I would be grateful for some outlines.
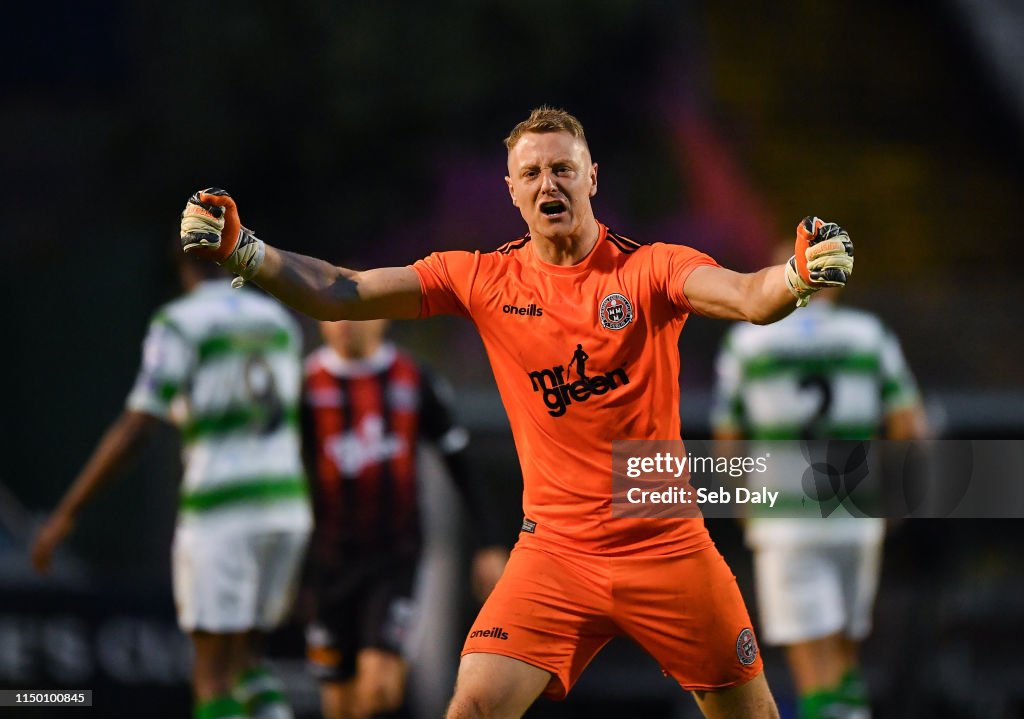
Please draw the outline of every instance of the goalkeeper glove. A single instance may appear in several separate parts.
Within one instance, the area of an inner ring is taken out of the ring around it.
[[[788,289],[797,299],[797,307],[805,307],[811,294],[825,287],[844,287],[851,275],[853,267],[853,243],[846,231],[834,223],[826,222],[816,217],[808,216],[799,223],[796,230],[795,254],[786,265],[786,281]]]
[[[239,276],[232,281],[232,287],[240,287],[254,276],[264,259],[265,245],[247,228],[241,225],[236,205],[227,191],[217,188],[208,188],[197,192],[189,199],[181,216],[180,235],[183,250],[200,257],[211,259]]]

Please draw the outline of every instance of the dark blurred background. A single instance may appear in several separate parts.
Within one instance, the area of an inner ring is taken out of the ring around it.
[[[266,2],[88,3],[48,0],[0,9],[1,242],[9,318],[3,355],[9,387],[0,425],[3,540],[0,544],[0,687],[93,686],[125,707],[164,691],[168,717],[188,712],[187,651],[174,632],[167,566],[178,469],[173,433],[168,433],[82,519],[56,578],[39,580],[28,571],[24,545],[43,513],[52,507],[124,401],[139,363],[139,347],[151,312],[178,292],[170,254],[179,212],[191,191],[211,184],[228,188],[238,201],[243,221],[271,244],[339,261],[403,265],[438,249],[492,249],[525,231],[505,192],[503,136],[536,105],[566,107],[583,121],[600,174],[597,216],[635,240],[689,243],[736,270],[756,270],[806,213],[838,220],[856,240],[857,272],[844,300],[879,313],[901,338],[939,436],[979,439],[1019,438],[1024,427],[1018,259],[1024,232],[1016,215],[1024,195],[1024,9],[1014,0],[788,1],[763,5],[736,0],[545,2]],[[890,537],[874,636],[865,657],[882,717],[1024,717],[1018,678],[1024,667],[1011,637],[1024,628],[1020,522],[909,521]],[[481,345],[469,323],[444,318],[395,325],[391,334],[454,381],[480,473],[507,510],[510,541],[518,524],[519,469]],[[626,647],[612,647],[564,705],[538,704],[535,716],[690,716],[690,702]],[[706,437],[711,364],[726,324],[692,317],[681,340],[684,432]],[[750,564],[735,527],[715,522],[711,529],[747,590]],[[768,674],[784,701],[789,690],[781,661],[772,662]],[[469,616],[460,581],[454,602]]]

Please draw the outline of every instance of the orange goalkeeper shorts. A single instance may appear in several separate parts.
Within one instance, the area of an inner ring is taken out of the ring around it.
[[[511,657],[550,672],[553,676],[544,693],[549,699],[563,699],[598,651],[615,636],[626,635],[638,642],[661,666],[664,672],[687,690],[713,690],[743,684],[762,672],[762,664],[749,617],[735,579],[720,553],[713,546],[684,556],[604,557],[521,541],[513,551],[503,575],[480,612],[467,637],[462,654],[491,653]]]

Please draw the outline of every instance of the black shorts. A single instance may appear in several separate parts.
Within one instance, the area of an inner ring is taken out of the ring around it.
[[[413,628],[417,613],[413,591],[419,564],[419,555],[379,559],[347,565],[344,569],[322,575],[313,582],[314,598],[314,616],[306,630],[307,656],[312,674],[321,681],[342,682],[352,678],[356,672],[356,659],[360,650],[372,648],[402,655]]]

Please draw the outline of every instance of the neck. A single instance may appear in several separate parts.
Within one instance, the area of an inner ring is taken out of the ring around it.
[[[600,235],[600,228],[595,219],[591,218],[583,223],[579,230],[569,235],[562,237],[549,237],[539,233],[530,232],[534,240],[532,244],[537,257],[544,262],[555,265],[564,266],[569,266],[577,264],[587,256],[593,248]]]
[[[364,360],[369,358],[376,354],[382,343],[376,342],[368,345],[356,346],[332,346],[336,354],[343,359],[357,361]]]

